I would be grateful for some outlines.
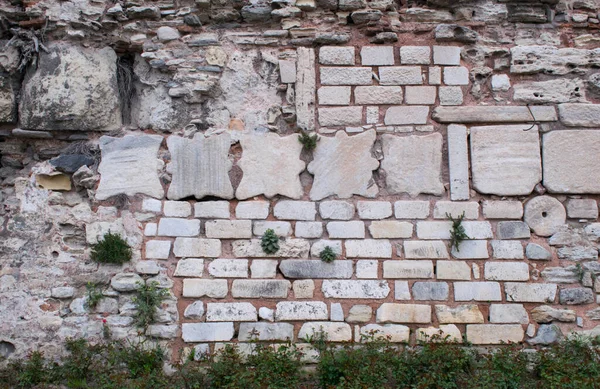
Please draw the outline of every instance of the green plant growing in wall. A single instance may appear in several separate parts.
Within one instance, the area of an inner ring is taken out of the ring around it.
[[[86,283],[86,296],[87,298],[85,304],[89,309],[95,309],[99,302],[103,297],[103,295],[98,285],[91,282]]]
[[[109,231],[108,233],[104,235],[102,240],[92,246],[91,257],[92,260],[99,263],[118,264],[122,264],[131,260],[132,254],[131,248],[125,240],[119,234],[114,234]]]
[[[311,136],[308,132],[304,131],[301,131],[298,137],[299,142],[303,145],[304,149],[310,152],[312,152],[316,147],[317,143],[319,140],[319,138],[317,134],[315,134]]]
[[[261,239],[261,246],[263,251],[267,254],[272,254],[276,253],[279,249],[279,237],[275,233],[273,229],[267,229]]]
[[[452,222],[452,227],[450,231],[451,239],[450,237],[451,243],[451,248],[455,248],[458,253],[460,250],[459,245],[465,240],[469,240],[470,238],[465,231],[464,226],[462,226],[462,222],[465,216],[464,211],[458,218],[454,219],[450,214],[446,213],[446,217]]]
[[[320,253],[320,259],[325,262],[329,263],[334,261],[337,257],[337,255],[334,250],[330,246],[326,246]]]
[[[136,312],[134,316],[135,325],[141,328],[146,328],[155,321],[155,315],[163,300],[164,301],[169,294],[166,289],[159,288],[158,282],[153,282],[147,283],[137,282],[138,287],[136,294],[133,298],[133,302],[135,306]]]

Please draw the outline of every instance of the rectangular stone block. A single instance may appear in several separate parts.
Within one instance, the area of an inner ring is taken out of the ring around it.
[[[274,208],[274,215],[277,219],[290,220],[315,220],[316,212],[316,206],[314,202],[302,201],[290,201],[284,200],[277,203]]]
[[[381,239],[365,239],[363,240],[349,240],[345,241],[346,253],[347,258],[391,258],[392,254],[392,247],[389,240]]]
[[[383,67],[379,68],[379,75],[380,85],[419,85],[423,84],[423,78],[422,71],[420,66],[407,66],[393,67]]]
[[[233,339],[234,333],[234,327],[232,322],[226,323],[182,323],[182,335],[183,341],[188,343],[203,342],[210,342],[229,341]]]
[[[350,46],[324,46],[319,49],[319,63],[323,65],[355,65],[355,48]]]
[[[387,109],[384,119],[384,123],[387,125],[397,125],[420,124],[426,124],[429,114],[429,106],[395,106]]]
[[[364,222],[360,221],[335,221],[327,223],[327,231],[330,238],[365,238],[365,229]]]
[[[433,262],[429,260],[389,260],[383,262],[383,278],[400,279],[415,279],[413,278],[426,279],[433,278]]]
[[[523,216],[523,204],[519,201],[502,201],[484,200],[482,205],[483,214],[486,219],[521,219]]]
[[[520,241],[516,241],[508,240],[504,241],[496,240],[491,241],[494,259],[524,259],[523,247]]]
[[[404,253],[406,258],[411,259],[445,259],[449,257],[446,245],[441,241],[404,241]]]
[[[445,106],[435,107],[431,118],[440,123],[519,123],[556,121],[557,119],[555,108],[552,106],[530,106],[531,112],[524,106],[463,106],[457,107]]]
[[[529,324],[529,316],[526,310],[522,304],[490,304],[490,323],[504,323],[511,324],[509,323],[522,324]]]
[[[552,303],[554,302],[556,296],[557,286],[556,284],[535,283],[531,284],[527,283],[519,283],[507,282],[504,284],[506,295],[506,300],[510,302],[529,302]]]
[[[496,230],[496,235],[498,239],[525,239],[530,238],[530,230],[529,226],[525,223],[520,221],[502,221],[498,222]]]
[[[378,280],[324,280],[322,284],[322,291],[325,298],[356,299],[384,299],[389,295],[390,289],[388,284],[386,281]]]
[[[377,309],[376,320],[377,323],[431,323],[431,306],[427,305],[411,304],[384,303]]]
[[[325,86],[318,89],[318,100],[320,105],[350,105],[351,88],[348,86]]]
[[[275,278],[277,270],[278,262],[277,260],[253,260],[250,268],[251,274],[251,278]]]
[[[204,260],[199,258],[185,258],[187,259],[182,259],[177,262],[177,266],[175,271],[173,275],[177,277],[202,277],[204,268]],[[155,274],[158,274],[158,270],[157,270]]]
[[[208,322],[249,322],[247,321],[253,322],[258,320],[257,309],[250,303],[243,302],[239,303],[207,303],[206,320]]]
[[[413,225],[409,222],[393,221],[384,220],[386,221],[374,221],[370,223],[369,230],[370,234],[372,238],[377,239],[387,239],[412,238]]]
[[[282,221],[257,221],[253,223],[253,231],[254,235],[261,236],[265,234],[268,229],[272,229],[278,237],[286,237],[292,235],[292,228],[290,222]]]
[[[460,47],[450,46],[433,46],[433,60],[434,64],[439,65],[460,65]]]
[[[368,104],[378,105],[387,104],[402,104],[403,96],[402,88],[399,86],[357,86],[354,91],[354,100],[355,104],[367,105]]]
[[[402,325],[392,324],[381,325],[375,324],[369,324],[361,327],[360,326],[359,335],[363,337],[368,338],[373,334],[374,334],[375,339],[382,339],[389,342],[394,343],[408,343],[410,338],[410,328],[406,326]]]
[[[183,297],[192,297],[196,298],[200,297],[221,298],[226,298],[228,291],[228,287],[227,280],[192,279],[183,279]]]
[[[382,201],[358,201],[357,206],[358,214],[361,219],[384,219],[392,216],[392,206],[390,202]]]
[[[165,216],[170,217],[183,217],[183,218],[191,216],[191,205],[189,202],[181,201],[165,201],[164,206],[163,212]]]
[[[235,211],[237,219],[266,219],[269,214],[269,201],[242,201],[237,204]]]
[[[315,59],[315,50],[312,48],[299,47],[297,50],[297,65],[295,91],[296,125],[300,128],[306,131],[315,131],[315,98],[316,82]]]
[[[459,125],[449,125],[447,129],[448,143],[448,158],[450,181],[450,194],[451,200],[468,200],[470,196],[469,179],[469,160],[467,138],[467,127]]]
[[[408,64],[429,64],[431,60],[431,51],[430,47],[426,46],[401,46],[400,49],[400,60],[403,65]]]
[[[469,85],[469,72],[468,68],[464,67],[444,67],[443,72],[444,83],[447,85]]]
[[[293,324],[287,323],[271,323],[263,322],[251,323],[245,322],[240,324],[239,330],[238,341],[245,342],[254,340],[259,341],[277,341],[294,340],[294,328]]]
[[[529,268],[527,263],[521,262],[487,262],[485,265],[485,269],[484,276],[486,280],[503,281],[529,281]]]
[[[598,205],[595,199],[569,199],[566,205],[567,214],[569,218],[578,219],[597,219],[599,214],[598,211]]]
[[[435,305],[435,310],[437,318],[440,324],[451,323],[457,324],[472,323],[484,323],[484,317],[477,305],[470,305],[460,305],[456,307],[449,307],[445,305]]]
[[[430,85],[440,85],[442,82],[442,68],[438,66],[433,66],[428,68],[428,80]]]
[[[200,220],[192,220],[176,218],[161,218],[158,225],[158,235],[161,236],[177,237],[184,236],[196,236],[200,234]]]
[[[463,104],[464,100],[464,97],[462,89],[460,86],[440,86],[438,94],[439,94],[440,105],[445,106],[457,106]]]
[[[322,251],[328,246],[338,255],[342,254],[342,240],[334,240],[322,239],[313,243],[310,250],[311,257],[319,258]]]
[[[217,278],[248,278],[248,259],[216,259],[209,263],[208,270],[210,275]]]
[[[378,279],[379,260],[358,260],[356,263],[356,277],[360,279]]]
[[[468,341],[474,344],[493,344],[516,343],[522,342],[524,338],[524,332],[523,327],[519,324],[469,324],[466,327],[467,342]]]
[[[566,126],[575,127],[600,127],[600,104],[590,104],[568,103],[563,104],[559,104],[558,109],[561,122]]]
[[[437,95],[437,88],[434,86],[406,86],[406,95],[405,99],[407,104],[412,105],[430,105],[435,104]]]
[[[298,339],[304,339],[308,337],[313,337],[319,333],[323,333],[328,341],[335,342],[346,342],[352,340],[352,330],[349,324],[338,322],[305,322],[302,326],[298,334]]]
[[[355,209],[353,204],[345,201],[333,200],[329,201],[324,201],[319,204],[319,210],[320,214],[323,219],[346,220],[352,219],[355,213]]]
[[[372,69],[369,67],[355,67],[351,68],[337,67],[320,67],[320,77],[322,85],[372,85]]]
[[[419,221],[417,224],[417,235],[419,239],[451,239],[450,231],[452,227],[452,221]],[[461,223],[467,235],[471,239],[491,239],[493,236],[490,222],[483,221],[465,221]]]
[[[169,241],[151,240],[146,242],[145,249],[145,259],[168,259],[169,257],[171,246],[171,242]]]
[[[205,222],[205,231],[207,238],[228,239],[237,239],[252,238],[252,221],[248,220],[215,220]]]
[[[302,260],[290,259],[285,259],[281,261],[279,269],[284,276],[289,279],[318,279],[333,278],[337,279],[342,278],[351,278],[353,274],[353,262],[349,260],[338,260],[328,263],[324,262],[319,259]]]
[[[394,203],[394,208],[395,212],[394,216],[398,219],[425,219],[429,217],[430,211],[430,203],[427,201],[398,201]]]
[[[394,281],[395,290],[394,297],[395,300],[411,300],[412,298],[410,292],[408,281]]]
[[[451,253],[454,258],[461,259],[485,259],[489,258],[488,248],[487,245],[487,241],[483,240],[465,240],[459,244],[458,249],[456,247],[452,247]]]
[[[438,280],[471,280],[471,268],[466,262],[462,261],[437,261],[436,266],[436,276]]]
[[[320,238],[323,233],[323,224],[320,222],[302,222],[298,221],[295,225],[295,236],[299,238]]]
[[[412,290],[412,294],[415,300],[420,301],[427,301],[431,300],[436,301],[443,301],[448,300],[449,290],[448,284],[445,282],[424,282],[418,281],[413,284]]]
[[[287,280],[241,280],[237,279],[233,281],[231,291],[233,298],[287,298],[289,291],[291,288],[291,282]]]
[[[501,301],[502,299],[500,285],[498,282],[454,282],[454,287],[455,301]]]
[[[394,46],[363,46],[361,50],[361,62],[363,66],[377,66],[394,65]]]
[[[215,258],[221,255],[221,244],[220,240],[216,239],[183,238],[177,238],[174,243],[173,252],[176,257],[211,257]]]
[[[479,202],[460,202],[440,201],[436,201],[433,212],[433,217],[436,219],[447,219],[449,215],[454,218],[459,218],[463,213],[465,219],[479,219]]]
[[[329,316],[327,306],[324,302],[318,301],[308,301],[304,302],[294,301],[288,301],[286,302],[279,302],[276,307],[275,318],[276,321],[298,321],[302,320],[306,321],[323,320],[328,320]]]
[[[350,107],[321,108],[318,109],[319,117],[319,124],[322,126],[354,126],[362,124],[363,110],[362,106],[354,106]]]
[[[196,218],[207,218],[230,219],[229,201],[204,201],[202,202],[196,202],[194,205],[194,213]]]

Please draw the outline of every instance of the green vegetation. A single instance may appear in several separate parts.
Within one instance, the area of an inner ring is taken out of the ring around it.
[[[306,151],[312,152],[316,147],[319,140],[319,138],[317,134],[311,135],[313,136],[309,135],[309,133],[305,131],[301,131],[298,137],[299,142],[301,143]]]
[[[462,222],[465,216],[464,212],[455,220],[450,214],[446,213],[446,217],[452,222],[452,229],[450,230],[451,238],[451,244],[450,248],[455,248],[458,253],[460,250],[460,244],[465,240],[469,240],[470,238],[465,231],[464,226],[462,226]]]
[[[136,294],[133,298],[133,302],[135,306],[136,312],[134,315],[135,324],[142,329],[155,322],[155,315],[162,302],[169,294],[167,290],[158,287],[158,282],[151,282],[148,284],[137,282],[138,287],[136,291]]]
[[[131,260],[132,252],[130,247],[126,241],[117,234],[114,234],[109,231],[108,233],[104,235],[102,240],[92,246],[91,257],[92,260],[99,263],[118,264],[122,264]]]
[[[275,233],[273,229],[267,229],[261,239],[261,246],[263,251],[267,254],[272,254],[276,253],[279,249],[279,237]]]
[[[327,342],[322,335],[309,340],[320,356],[309,369],[300,349],[289,343],[273,346],[254,343],[249,355],[242,354],[234,345],[228,345],[216,354],[203,356],[196,362],[192,353],[186,362],[175,365],[174,374],[166,375],[163,371],[165,354],[161,347],[115,341],[90,345],[84,340],[70,340],[67,344],[67,354],[59,363],[46,359],[41,352],[34,352],[25,360],[10,362],[6,368],[0,370],[0,389],[14,388],[138,389],[367,389],[375,388],[388,389],[597,389],[600,378],[600,357],[595,340],[572,337],[546,348],[526,350],[520,345],[504,345],[488,351],[465,344],[452,343],[435,335],[430,342],[413,347],[395,345],[384,339],[377,339],[373,333],[363,337],[363,344],[336,344]]]
[[[330,246],[326,246],[320,253],[320,259],[325,262],[329,263],[334,261],[337,257],[337,255],[334,251]]]
[[[86,285],[86,300],[85,304],[88,309],[94,309],[102,298],[103,298],[103,294],[99,286],[99,285],[89,282]]]

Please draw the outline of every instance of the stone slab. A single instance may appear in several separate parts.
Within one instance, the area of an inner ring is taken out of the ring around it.
[[[324,280],[322,284],[322,291],[325,298],[352,299],[384,299],[390,294],[390,287],[386,281],[374,280]]]
[[[284,276],[289,279],[317,279],[332,278],[336,279],[351,278],[353,273],[353,265],[352,261],[346,260],[336,260],[330,263],[327,263],[320,260],[304,260],[286,259],[281,262],[279,269]]]
[[[449,125],[447,129],[448,143],[448,158],[450,182],[450,197],[452,201],[463,200],[468,200],[470,195],[469,180],[469,155],[467,137],[467,127],[460,125]]]
[[[531,111],[525,106],[467,106],[455,107],[445,106],[435,108],[432,115],[433,120],[442,123],[524,123],[557,121],[556,109],[552,106],[534,106],[530,107]]]
[[[313,48],[298,47],[297,52],[298,57],[296,66],[295,93],[296,121],[297,126],[306,131],[315,131],[315,105],[316,101],[315,96],[316,84],[315,61],[315,52]]]
[[[559,116],[562,123],[567,126],[572,127],[600,127],[600,104],[588,104],[567,103],[558,105]]]

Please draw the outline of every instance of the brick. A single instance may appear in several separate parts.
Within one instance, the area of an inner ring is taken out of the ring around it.
[[[221,278],[248,278],[248,259],[215,259],[209,264],[208,269],[210,275],[214,277]]]
[[[251,274],[251,278],[275,278],[278,264],[278,260],[260,260],[254,259],[250,267]]]
[[[195,217],[200,218],[207,218],[230,219],[229,201],[204,201],[202,202],[196,202],[194,205],[194,213]]]
[[[369,339],[372,333],[376,340],[383,340],[388,341],[391,343],[408,343],[410,338],[410,328],[404,325],[390,324],[381,325],[375,324],[370,324],[360,327],[359,334],[365,339]]]
[[[489,256],[487,244],[487,241],[483,240],[465,240],[459,244],[458,250],[453,246],[451,252],[453,257],[459,259],[487,259]]]
[[[446,245],[441,241],[416,241],[404,241],[404,253],[406,258],[411,259],[444,259],[449,258],[449,256]]]
[[[266,219],[269,214],[269,201],[242,201],[237,204],[235,211],[237,219]]]
[[[494,259],[524,259],[523,251],[523,247],[520,241],[514,241],[508,240],[504,241],[496,240],[491,241]]]
[[[498,201],[484,200],[482,204],[483,215],[487,219],[521,219],[523,216],[523,204],[519,201]]]
[[[345,242],[346,250],[346,254],[348,258],[391,258],[392,254],[392,247],[390,241],[383,239],[365,239],[363,240],[348,240]]]
[[[376,315],[376,323],[431,323],[431,306],[427,305],[411,304],[383,303],[378,309]]]
[[[394,208],[395,212],[394,216],[398,219],[425,219],[429,217],[430,211],[430,205],[428,201],[398,201],[394,203]]]
[[[314,296],[315,285],[314,281],[309,279],[310,280],[297,280],[293,282],[292,287],[294,293],[294,297],[297,299],[310,298],[311,300]]]
[[[498,222],[496,230],[496,235],[498,239],[523,239],[530,238],[530,230],[529,226],[525,223],[520,221],[502,221]]]
[[[463,104],[464,100],[464,97],[462,89],[460,86],[440,86],[439,91],[439,97],[440,105],[445,106],[457,106]]]
[[[454,218],[459,218],[464,212],[464,219],[478,219],[479,215],[479,202],[462,202],[440,201],[436,201],[433,212],[433,217],[436,219],[447,219],[448,214]]]
[[[324,46],[319,49],[319,63],[323,65],[355,65],[355,48],[353,47]]]
[[[466,326],[467,341],[468,341],[474,344],[493,344],[516,343],[522,342],[524,337],[524,332],[523,327],[519,324],[508,324],[504,325],[500,324],[470,324]]]
[[[368,104],[378,105],[389,104],[402,104],[403,96],[402,88],[399,86],[357,86],[354,91],[354,96],[355,104],[367,105]]]
[[[433,46],[433,60],[434,64],[439,65],[460,65],[460,47],[450,46]]]
[[[361,64],[364,66],[375,66],[394,65],[394,46],[363,46],[361,50]]]
[[[421,68],[420,66],[402,66],[398,67],[385,67],[379,68],[379,73],[380,85],[419,85],[423,84],[423,78]]]
[[[275,321],[301,321],[328,320],[329,316],[327,306],[324,302],[318,301],[300,302],[294,301],[278,302],[276,306]]]
[[[322,236],[323,232],[323,224],[320,222],[296,222],[295,227],[295,236],[299,238],[318,238]]]
[[[204,268],[204,260],[199,258],[186,258],[178,261],[176,269],[173,275],[177,277],[202,277]]]
[[[327,231],[329,235],[329,238],[365,238],[365,229],[364,222],[360,221],[333,221],[328,223],[327,224]]]
[[[527,311],[522,304],[490,304],[490,323],[504,323],[529,324],[529,317]]]
[[[182,337],[184,342],[192,343],[197,342],[207,342],[228,341],[232,340],[234,333],[234,327],[232,322],[226,323],[182,323]]]
[[[418,281],[413,284],[412,290],[412,294],[415,300],[421,301],[428,300],[441,301],[448,300],[449,290],[448,284],[445,282],[422,282]]]
[[[507,282],[504,284],[506,295],[506,301],[511,302],[530,302],[553,303],[556,297],[557,288],[557,284],[551,284],[537,283],[531,284]]]
[[[363,110],[362,106],[354,106],[350,107],[321,108],[318,109],[319,121],[320,126],[353,126],[362,124]]]
[[[467,304],[469,305],[460,305],[456,307],[449,307],[445,305],[435,305],[435,311],[438,322],[442,324],[447,323],[463,324],[468,323],[484,323],[484,317],[477,305]]]
[[[447,85],[469,85],[469,70],[465,67],[444,67],[443,73],[444,83]]]
[[[378,275],[379,261],[375,260],[358,260],[356,263],[356,277],[360,279],[377,279]]]
[[[257,309],[250,303],[245,302],[237,303],[211,303],[207,303],[206,318],[206,322],[226,322],[230,321],[237,322],[257,321]]]
[[[436,268],[436,278],[439,280],[471,280],[471,269],[467,263],[463,261],[437,261]]]
[[[245,322],[240,324],[239,330],[238,341],[245,342],[254,340],[259,341],[278,341],[293,340],[294,336],[293,337],[294,329],[293,324],[287,323],[269,323],[263,322],[251,323]]]
[[[306,260],[296,259],[286,259],[281,261],[279,268],[282,274],[289,279],[313,279],[336,278],[351,278],[353,273],[353,265],[352,261],[346,260],[338,260],[328,263],[324,262],[319,259],[310,259]]]
[[[322,85],[372,85],[372,71],[370,67],[355,67],[351,68],[337,67],[320,67],[320,79]]]
[[[426,46],[401,46],[400,49],[400,60],[402,65],[409,64],[429,64],[431,60],[431,51],[430,47]]]
[[[163,211],[165,216],[170,217],[187,217],[191,215],[191,204],[187,202],[183,201],[165,201],[164,205],[164,209]]]
[[[248,220],[214,220],[205,222],[205,232],[207,238],[228,239],[237,239],[252,238],[252,221]]]
[[[455,282],[454,287],[455,301],[501,301],[502,299],[500,287],[500,284],[496,282]]]
[[[395,221],[390,221],[386,220],[384,221],[374,221],[370,223],[369,230],[372,238],[377,239],[390,239],[407,238],[411,238],[412,234],[413,226],[411,223],[407,222]]]
[[[384,122],[387,125],[398,125],[421,124],[426,124],[429,116],[429,106],[414,106],[396,106],[388,108],[385,115]]]
[[[417,223],[417,235],[419,239],[450,239],[450,231],[452,227],[452,222],[448,221],[421,221]],[[472,239],[491,239],[493,236],[490,222],[484,221],[463,221],[461,225],[465,228],[465,233]]]
[[[214,239],[186,238],[176,238],[173,248],[173,252],[176,257],[217,257],[221,255],[221,244],[220,240]]]
[[[146,242],[145,249],[145,259],[168,259],[169,257],[171,246],[171,241],[149,240],[151,241]]]
[[[376,280],[324,280],[322,284],[322,291],[325,298],[354,299],[384,299],[389,295],[390,289],[388,284],[386,281]]]
[[[434,273],[433,270],[433,262],[428,260],[389,260],[383,262],[383,278],[402,279],[412,279],[417,278],[426,279],[433,278]]]
[[[392,206],[390,202],[382,201],[358,201],[357,206],[358,214],[361,219],[384,219],[392,216]]]
[[[450,196],[451,200],[468,200],[470,196],[469,179],[469,156],[467,138],[468,135],[466,126],[458,125],[449,125],[447,129],[448,143],[448,158],[450,182]]]
[[[277,219],[290,220],[309,220],[307,221],[315,220],[316,212],[316,206],[314,202],[300,201],[280,201],[275,205],[274,210],[274,215]]]
[[[333,201],[324,201],[319,204],[319,210],[320,214],[323,219],[345,220],[349,220],[353,218],[355,211],[354,205],[345,201],[331,200]]]
[[[182,236],[196,236],[200,234],[200,220],[191,220],[176,218],[161,218],[159,222],[158,229],[158,235],[161,236],[179,237]]]
[[[224,298],[227,296],[228,290],[227,280],[191,279],[183,279],[183,297],[201,297],[220,298]]]
[[[318,100],[320,105],[350,105],[351,88],[348,86],[325,86],[320,88],[319,88],[317,92],[318,96]]]
[[[302,326],[298,334],[298,339],[302,339],[316,335],[323,332],[329,342],[344,342],[352,340],[352,331],[350,325],[346,323],[334,322],[305,322]]]
[[[529,269],[527,264],[523,262],[487,262],[485,265],[485,269],[484,276],[486,280],[505,281],[529,281]]]
[[[284,237],[291,236],[292,232],[292,227],[290,222],[280,221],[255,221],[253,224],[253,233],[257,236],[263,236],[268,229],[272,229],[278,237]]]
[[[233,281],[231,293],[234,298],[287,298],[291,286],[291,282],[286,280],[243,280],[237,279]]]
[[[437,88],[434,86],[406,86],[406,104],[415,105],[431,105],[436,103]]]

